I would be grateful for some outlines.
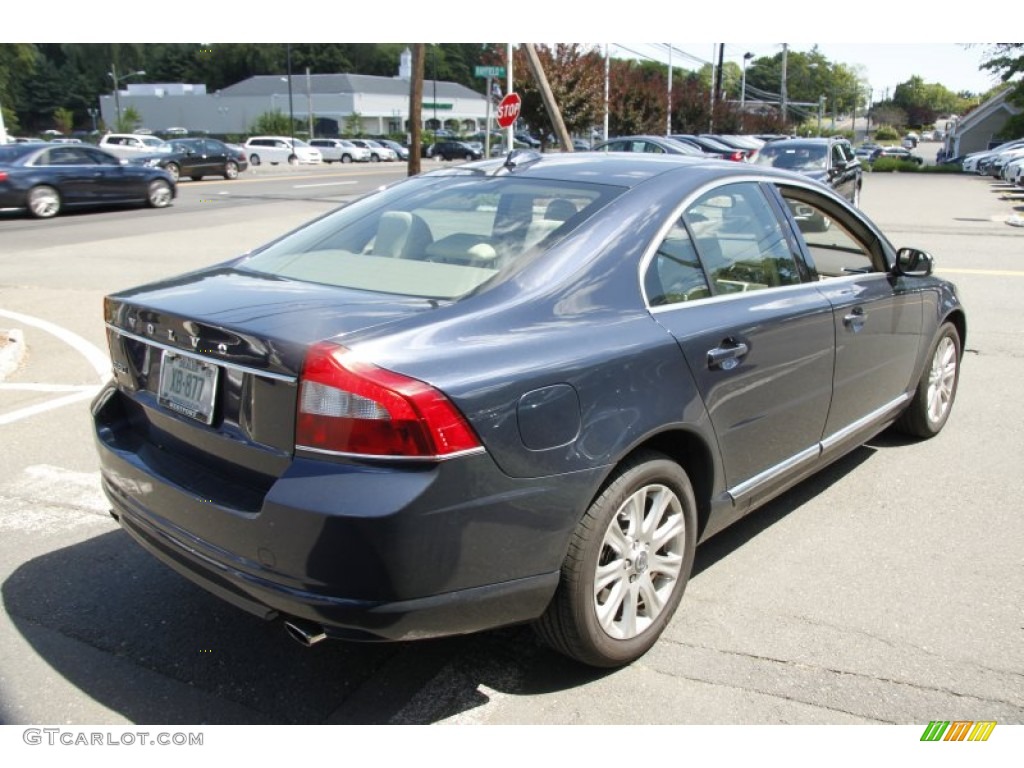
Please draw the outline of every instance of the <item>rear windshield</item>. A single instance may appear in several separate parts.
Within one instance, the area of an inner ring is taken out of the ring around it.
[[[622,191],[617,187],[453,172],[449,175],[428,175],[414,178],[356,202],[297,231],[249,257],[237,268],[298,280],[398,295],[447,300],[464,296],[555,243]]]
[[[789,170],[816,170],[825,168],[829,148],[824,144],[806,144],[767,145],[761,149],[755,163],[762,165],[766,165]]]
[[[38,143],[22,143],[0,146],[0,163],[9,163],[33,152],[37,151],[45,145]]]

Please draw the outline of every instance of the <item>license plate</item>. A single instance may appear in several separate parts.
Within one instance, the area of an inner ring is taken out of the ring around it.
[[[212,423],[217,380],[219,367],[195,358],[183,356],[165,350],[162,356],[160,378],[158,392],[158,402],[168,409],[208,425]]]

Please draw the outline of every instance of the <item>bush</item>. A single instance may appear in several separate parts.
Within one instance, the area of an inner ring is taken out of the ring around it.
[[[866,167],[872,172],[928,173],[959,173],[963,170],[958,164],[942,165],[922,165],[909,161],[896,158],[879,157],[872,165]]]
[[[901,138],[900,134],[893,126],[883,125],[876,130],[874,137],[874,141],[893,141]]]

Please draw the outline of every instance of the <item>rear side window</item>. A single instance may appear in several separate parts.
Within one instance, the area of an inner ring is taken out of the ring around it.
[[[294,279],[386,293],[437,299],[453,299],[471,292],[504,271],[517,267],[524,259],[551,246],[622,191],[611,186],[456,174],[415,178],[357,202],[302,229],[247,259],[240,268]]]
[[[694,238],[697,251],[710,278],[712,291],[717,294],[752,291],[800,283],[802,279],[796,259],[778,218],[760,187],[754,183],[739,183],[717,188],[704,194],[688,207],[683,217]]]

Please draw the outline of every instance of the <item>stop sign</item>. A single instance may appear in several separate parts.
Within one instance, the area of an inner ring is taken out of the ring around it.
[[[502,128],[506,128],[513,125],[519,116],[521,108],[521,98],[517,93],[513,92],[505,96],[500,103],[497,110],[497,123]]]

